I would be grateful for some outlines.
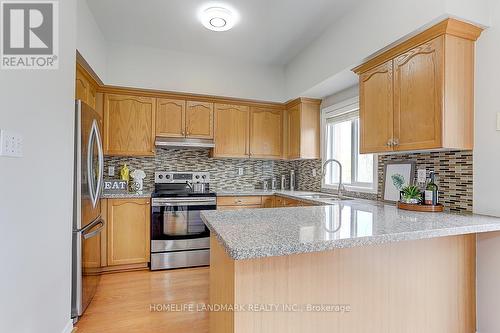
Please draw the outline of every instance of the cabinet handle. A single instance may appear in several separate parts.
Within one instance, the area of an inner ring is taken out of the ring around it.
[[[393,140],[393,144],[394,146],[398,146],[399,144],[399,139],[397,138]]]
[[[390,138],[386,144],[386,146],[391,147],[393,146],[393,140],[391,137],[391,140]]]

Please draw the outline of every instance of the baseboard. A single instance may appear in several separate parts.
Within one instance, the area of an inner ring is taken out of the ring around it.
[[[70,319],[63,330],[62,333],[72,333],[73,329],[73,320]]]

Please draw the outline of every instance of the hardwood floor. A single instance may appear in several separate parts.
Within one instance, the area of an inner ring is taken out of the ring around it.
[[[188,312],[152,311],[150,305],[162,304],[208,304],[209,290],[209,268],[199,268],[152,272],[148,271],[108,274],[102,276],[101,283],[97,292],[92,302],[81,319],[76,325],[76,333],[180,333],[201,333],[208,332],[208,312]]]

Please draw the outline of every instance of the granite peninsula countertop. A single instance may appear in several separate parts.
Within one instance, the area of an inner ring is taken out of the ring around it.
[[[315,252],[343,248],[381,244],[392,242],[495,231],[500,231],[500,218],[473,214],[443,213],[426,213],[398,210],[395,206],[368,200],[349,200],[323,206],[305,207],[252,209],[236,211],[202,211],[202,219],[223,246],[230,257],[237,260]]]

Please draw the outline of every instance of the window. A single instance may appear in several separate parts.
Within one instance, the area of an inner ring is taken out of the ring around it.
[[[357,98],[346,101],[323,110],[322,115],[323,140],[322,144],[323,148],[323,162],[329,159],[336,159],[342,163],[342,181],[347,190],[366,192],[376,192],[377,181],[376,172],[376,159],[373,154],[359,154],[359,106]],[[327,188],[337,188],[339,180],[339,171],[337,163],[331,163],[327,165],[323,182],[323,186]]]

